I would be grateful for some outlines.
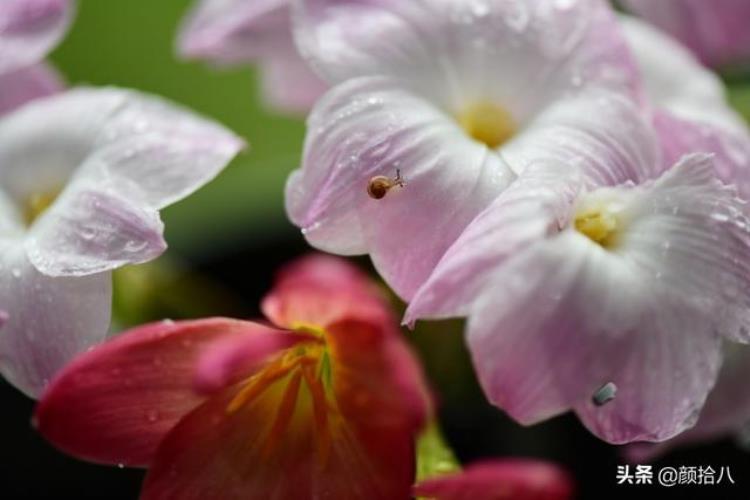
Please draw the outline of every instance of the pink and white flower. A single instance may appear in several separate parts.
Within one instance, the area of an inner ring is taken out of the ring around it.
[[[323,77],[336,86],[320,100],[311,114],[302,168],[292,174],[287,185],[287,211],[292,221],[302,229],[308,241],[317,248],[344,255],[369,254],[379,272],[403,299],[410,299],[466,225],[531,164],[545,157],[576,163],[591,183],[610,184],[616,179],[640,180],[616,170],[619,164],[609,160],[629,148],[617,139],[620,128],[640,127],[639,112],[629,101],[637,92],[636,71],[624,41],[619,36],[616,19],[606,3],[596,0],[551,1],[487,0],[473,2],[425,1],[299,0],[294,3],[295,31],[299,48]],[[389,179],[393,186],[382,199],[374,199],[368,191],[371,181],[385,182]]]
[[[656,179],[639,185],[628,183],[615,187],[588,188],[574,177],[561,178],[542,167],[506,191],[466,229],[410,304],[406,318],[468,316],[467,337],[480,381],[490,400],[523,424],[532,424],[573,408],[591,432],[612,443],[667,440],[694,424],[721,366],[722,339],[747,342],[750,304],[750,231],[744,205],[734,190],[717,181],[709,155],[690,155]],[[591,398],[611,382],[616,388],[616,398],[600,407]]]
[[[41,62],[47,54],[63,37],[72,21],[74,6],[72,0],[4,0],[0,5],[0,114],[7,112],[34,98],[52,94],[60,90],[62,86],[60,78],[52,68]]]
[[[260,66],[261,81],[265,99],[271,106],[284,111],[296,113],[306,113],[325,89],[323,82],[316,76],[299,55],[294,45],[290,23],[289,0],[199,0],[183,24],[178,41],[178,49],[181,55],[193,59],[202,59],[222,65],[232,65],[257,62]]]
[[[707,65],[714,66],[736,63],[750,63],[750,33],[747,28],[750,17],[750,3],[744,0],[623,0],[624,4],[632,11],[660,28],[679,40]]]
[[[0,307],[9,316],[0,331],[0,371],[10,382],[32,397],[38,394],[55,372],[74,355],[101,340],[107,333],[110,321],[111,287],[110,271],[123,265],[145,262],[161,254],[166,247],[158,210],[187,196],[214,177],[243,146],[242,141],[223,128],[167,101],[126,90],[82,88],[35,100],[0,118],[0,203],[2,207],[0,222]]]

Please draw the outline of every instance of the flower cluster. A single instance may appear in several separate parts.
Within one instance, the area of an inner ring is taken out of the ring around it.
[[[479,378],[490,401],[527,425],[573,408],[591,431],[612,443],[665,440],[693,426],[721,367],[723,342],[747,342],[750,295],[750,231],[744,199],[749,195],[750,132],[726,103],[720,81],[675,41],[634,18],[618,17],[609,5],[597,0],[363,2],[335,0],[301,0],[294,3],[294,29],[299,48],[333,87],[312,109],[302,168],[290,177],[287,188],[287,212],[313,246],[342,255],[369,254],[381,275],[409,305],[404,322],[426,318],[467,317],[467,338]],[[371,183],[391,179],[383,196],[372,197]]]
[[[224,64],[259,63],[265,97],[277,109],[310,113],[302,163],[287,180],[286,213],[312,246],[332,254],[369,255],[376,270],[407,306],[402,322],[465,317],[466,341],[486,399],[526,426],[572,410],[592,433],[641,461],[679,443],[736,431],[750,416],[750,398],[744,388],[750,362],[750,128],[728,105],[721,79],[706,67],[739,63],[749,58],[747,34],[735,24],[750,15],[744,0],[703,1],[621,2],[671,35],[596,0],[200,0],[182,23],[177,45],[180,55]],[[226,128],[162,98],[123,88],[67,87],[44,59],[63,38],[73,19],[74,3],[66,0],[4,0],[0,13],[0,373],[20,391],[40,399],[33,421],[39,432],[61,450],[88,461],[147,468],[143,499],[279,498],[488,500],[497,498],[567,500],[574,491],[569,475],[554,465],[528,459],[490,459],[456,470],[430,470],[418,442],[438,437],[433,401],[419,364],[403,337],[387,295],[358,269],[335,256],[312,255],[284,267],[261,306],[265,319],[254,321],[220,318],[145,324],[110,338],[113,269],[158,258],[167,248],[160,211],[211,181],[246,145]]]

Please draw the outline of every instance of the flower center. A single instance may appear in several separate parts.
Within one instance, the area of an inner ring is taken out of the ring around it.
[[[512,116],[505,108],[488,101],[479,101],[469,106],[457,115],[457,120],[460,125],[469,136],[493,149],[497,148],[508,141],[516,133],[517,128]]]
[[[606,205],[597,203],[595,204],[581,207],[576,213],[574,221],[575,229],[596,243],[605,248],[610,248],[614,243],[620,224],[617,214]]]
[[[248,405],[252,404],[265,394],[274,393],[275,415],[268,429],[263,446],[263,452],[268,455],[278,448],[297,412],[312,411],[311,416],[318,444],[319,455],[324,462],[327,458],[331,445],[330,416],[336,409],[335,402],[330,401],[331,379],[330,356],[323,339],[315,339],[290,348],[260,371],[245,381],[243,386],[227,407],[227,413],[233,413]],[[320,329],[316,328],[311,332],[312,327],[306,326],[301,330],[316,334]]]
[[[59,191],[55,190],[53,191],[38,193],[34,193],[28,196],[22,203],[21,207],[23,220],[27,227],[32,225],[40,215],[48,209],[57,198]]]

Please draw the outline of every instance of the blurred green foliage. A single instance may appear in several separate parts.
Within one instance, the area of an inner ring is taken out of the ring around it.
[[[186,0],[79,0],[77,18],[68,36],[52,56],[53,62],[71,84],[115,85],[133,88],[161,95],[218,120],[249,141],[251,148],[243,154],[213,182],[185,200],[165,210],[163,214],[167,229],[167,239],[174,250],[183,255],[200,256],[249,242],[278,237],[279,233],[295,231],[287,221],[283,209],[283,186],[288,173],[298,165],[304,133],[303,120],[278,116],[264,109],[259,98],[255,74],[250,67],[219,71],[202,63],[188,63],[177,58],[174,48],[178,26],[192,2]]]

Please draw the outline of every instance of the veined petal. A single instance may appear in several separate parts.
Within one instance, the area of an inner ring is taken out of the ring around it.
[[[183,23],[178,40],[178,51],[185,57],[206,59],[227,63],[248,62],[275,51],[278,43],[288,44],[287,40],[291,40],[291,32],[288,8],[289,0],[258,0],[251,2],[244,0],[198,0]]]
[[[338,258],[322,255],[312,255],[298,260],[282,269],[278,276],[274,287],[264,298],[262,304],[263,313],[275,324],[289,329],[310,328],[324,328],[331,323],[348,318],[368,318],[375,317],[386,320],[393,320],[386,297],[358,268]]]
[[[168,499],[195,500],[219,497],[229,500],[252,498],[272,498],[287,500],[325,496],[337,498],[389,500],[408,497],[410,481],[413,476],[413,445],[408,434],[393,433],[378,436],[381,440],[388,436],[382,455],[376,455],[342,419],[331,422],[330,449],[324,458],[316,447],[316,438],[310,391],[299,378],[288,378],[279,382],[252,402],[233,412],[226,411],[235,394],[231,390],[212,398],[181,421],[166,437],[147,476],[142,493],[142,499]],[[276,419],[282,414],[288,419],[283,437],[269,452],[265,449]],[[286,393],[298,398],[291,412],[281,409]]]
[[[159,443],[167,432],[182,418],[204,401],[204,397],[193,391],[195,363],[206,348],[221,339],[270,329],[254,323],[225,319],[178,322],[166,321],[143,326],[126,332],[82,355],[65,368],[46,391],[36,411],[35,417],[39,431],[58,447],[78,457],[97,462],[141,466],[149,464]]]
[[[747,129],[738,131],[705,122],[684,119],[665,110],[657,110],[652,120],[660,141],[663,155],[663,168],[667,169],[687,153],[703,153],[712,154],[715,173],[725,183],[735,185],[743,198],[750,199],[750,133]]]
[[[141,262],[154,257],[163,247],[157,210],[188,195],[217,175],[242,147],[242,142],[228,131],[183,109],[156,98],[129,91],[114,89],[78,89],[33,102],[0,120],[0,161],[4,166],[1,185],[11,197],[21,202],[38,193],[54,193],[67,186],[32,231],[31,258],[40,271],[51,275],[86,274],[114,268],[125,262]],[[95,199],[112,209],[102,213],[102,221],[90,210]],[[105,225],[116,221],[127,232],[117,237]],[[124,250],[116,248],[125,236],[133,238]],[[41,223],[45,221],[68,220],[67,224]],[[62,249],[54,248],[62,241],[66,243]],[[71,229],[70,234],[61,234],[65,228]],[[78,259],[71,249],[81,252]]]
[[[299,49],[329,82],[339,82],[355,76],[382,75],[403,78],[415,86],[424,90],[442,86],[441,91],[448,95],[457,90],[454,84],[463,81],[478,91],[515,96],[511,101],[520,108],[532,108],[540,90],[550,86],[560,90],[574,87],[583,81],[604,79],[619,85],[635,84],[630,58],[619,36],[612,13],[606,4],[597,0],[578,0],[562,4],[548,0],[530,2],[523,0],[491,0],[477,4],[439,0],[404,2],[396,0],[294,0],[295,34]]]
[[[631,10],[672,35],[688,47],[706,64],[715,65],[737,62],[750,58],[750,36],[746,28],[746,22],[750,15],[750,5],[742,0],[716,0],[709,2],[698,0],[662,0],[657,2],[649,0],[624,0],[624,4]]]
[[[0,75],[0,115],[7,113],[27,102],[34,99],[47,96],[60,91],[63,87],[60,76],[49,66],[42,64],[38,64]]]
[[[49,277],[38,272],[27,259],[21,241],[4,240],[2,244],[2,266],[4,271],[0,284],[0,307],[8,313],[7,321],[0,330],[0,368],[5,378],[29,396],[37,397],[57,372],[78,353],[103,339],[109,330],[111,299],[111,278],[108,272],[79,278]]]
[[[16,70],[39,62],[61,39],[72,21],[74,4],[67,0],[4,0],[0,6],[0,74]]]
[[[611,186],[629,181],[640,182],[654,177],[659,171],[659,157],[658,144],[654,137],[653,128],[644,119],[642,111],[629,99],[619,94],[600,88],[590,88],[583,92],[555,102],[541,112],[513,139],[499,148],[499,152],[516,173],[522,175],[527,166],[541,161],[563,163],[567,170],[579,170],[587,184],[591,186]]]
[[[572,480],[565,472],[555,465],[530,459],[506,459],[504,460],[488,460],[471,464],[459,473],[431,478],[416,485],[412,491],[415,496],[441,500],[495,500],[502,498],[517,500],[566,500],[572,498],[574,489]]]
[[[322,249],[344,254],[370,253],[377,268],[391,286],[403,297],[409,298],[427,276],[438,259],[469,221],[512,181],[513,175],[499,157],[485,146],[470,139],[449,116],[427,101],[403,88],[403,82],[382,78],[361,78],[345,83],[333,90],[319,102],[309,120],[309,131],[302,170],[292,175],[287,186],[287,210],[292,221],[302,228],[309,242]],[[373,199],[368,193],[368,186],[373,177],[380,176],[396,179],[400,173],[404,185],[394,186],[383,199]]]

